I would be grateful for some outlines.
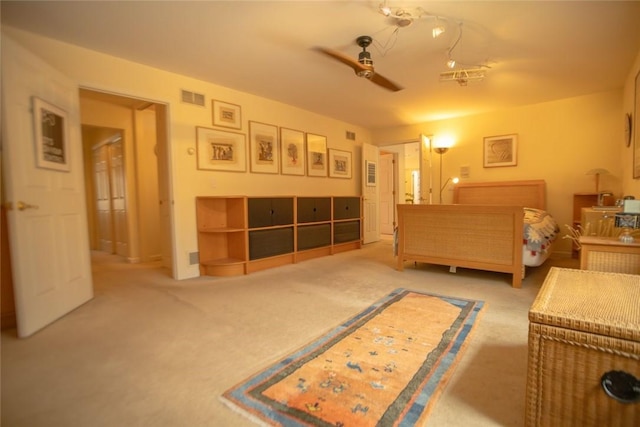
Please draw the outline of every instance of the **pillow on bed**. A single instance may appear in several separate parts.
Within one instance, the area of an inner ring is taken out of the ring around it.
[[[524,223],[523,242],[530,251],[537,252],[546,252],[557,237],[560,229],[557,223],[553,217],[545,211],[538,209],[524,207]]]

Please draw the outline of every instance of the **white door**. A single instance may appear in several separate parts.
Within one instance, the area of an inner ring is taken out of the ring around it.
[[[5,200],[11,209],[7,211],[18,333],[20,337],[29,336],[92,298],[93,294],[84,184],[79,107],[78,85],[8,38],[2,37],[2,53],[3,173],[5,184]],[[36,150],[35,124],[43,130],[43,117],[62,123],[67,144],[61,151],[53,145],[58,157],[46,158],[48,142],[61,140],[59,138],[41,139]],[[42,109],[34,113],[32,97],[36,97],[61,110],[63,114],[42,114]],[[36,153],[47,160],[44,165],[68,167],[68,171],[36,167]]]
[[[115,247],[113,235],[113,219],[111,203],[111,186],[109,176],[109,151],[108,144],[103,144],[93,149],[93,166],[95,189],[96,222],[98,250],[111,254],[115,252]]]
[[[119,139],[109,144],[109,162],[110,184],[111,206],[113,218],[113,225],[115,249],[115,254],[125,257],[129,257],[129,235],[127,217],[126,189],[124,153],[123,139]]]
[[[370,144],[363,144],[363,161],[362,168],[363,172],[362,181],[363,191],[362,189],[363,199],[363,243],[366,244],[380,240],[379,217],[379,186],[378,182],[379,178],[378,168],[379,164],[379,148]]]
[[[394,153],[380,154],[379,179],[379,192],[380,230],[381,234],[393,234],[395,226],[395,204],[396,204],[394,187],[395,183],[394,176],[395,172],[394,163]]]

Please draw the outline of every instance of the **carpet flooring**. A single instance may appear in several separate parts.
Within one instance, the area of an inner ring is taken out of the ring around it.
[[[577,268],[577,260],[559,257],[548,260],[543,266],[528,270],[522,289],[511,288],[509,275],[458,268],[457,274],[450,274],[447,267],[408,263],[403,272],[396,272],[391,240],[384,240],[353,251],[232,278],[203,277],[180,281],[173,280],[159,263],[129,264],[120,258],[100,253],[92,254],[95,298],[26,340],[17,339],[15,329],[1,331],[1,425],[15,427],[204,426],[247,427],[256,425],[227,407],[218,399],[226,390],[312,341],[398,288],[486,302],[482,317],[466,350],[427,421],[427,427],[454,426],[523,426],[524,418],[528,324],[527,313],[551,265]]]

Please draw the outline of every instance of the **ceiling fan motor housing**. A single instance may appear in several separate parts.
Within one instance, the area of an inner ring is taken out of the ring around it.
[[[373,64],[370,53],[366,51],[363,51],[359,53],[358,61],[362,64],[368,66],[372,66]]]
[[[358,58],[358,62],[363,65],[367,67],[371,67],[371,69],[367,69],[359,70],[356,73],[359,77],[370,78],[373,76],[373,62],[371,58],[371,54],[365,49],[372,43],[372,38],[369,36],[361,36],[356,39],[356,43],[363,49],[359,54]]]
[[[373,62],[371,59],[370,52],[364,51],[359,54],[358,61],[363,65],[369,67],[373,67]],[[360,77],[369,78],[373,75],[373,69],[364,69],[363,70],[359,70],[355,73]]]

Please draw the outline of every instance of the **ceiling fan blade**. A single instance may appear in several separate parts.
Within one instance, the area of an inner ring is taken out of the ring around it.
[[[317,47],[314,49],[344,64],[350,67],[357,73],[368,69],[369,68],[360,63],[355,59],[336,51],[321,47]]]
[[[399,91],[404,88],[386,78],[378,74],[376,74],[372,65],[366,65],[359,62],[359,61],[337,51],[321,47],[315,47],[314,49],[352,68],[358,76],[367,78],[374,83],[390,91]]]
[[[399,91],[404,89],[400,86],[379,74],[373,73],[369,79],[369,80],[378,85],[382,87],[391,91]]]

